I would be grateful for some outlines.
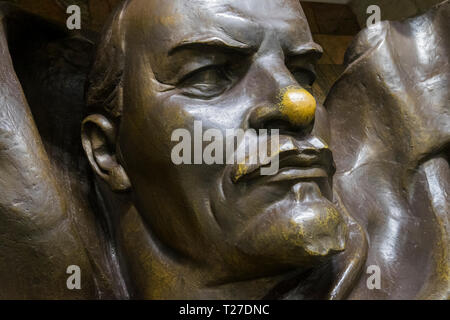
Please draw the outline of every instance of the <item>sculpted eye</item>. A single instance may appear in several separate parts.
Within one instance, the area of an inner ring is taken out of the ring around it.
[[[219,95],[229,88],[231,81],[230,77],[227,74],[224,66],[207,66],[191,73],[186,76],[180,81],[183,94],[189,96],[197,98],[211,98]]]
[[[311,71],[307,69],[302,68],[298,68],[294,70],[293,69],[292,73],[296,80],[302,87],[306,89],[311,88],[311,87],[315,81],[316,77],[314,73]]]

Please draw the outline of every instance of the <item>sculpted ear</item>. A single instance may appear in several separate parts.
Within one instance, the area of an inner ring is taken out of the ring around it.
[[[84,150],[88,158],[90,165],[96,174],[106,182],[113,191],[120,192],[128,190],[131,185],[128,177],[124,169],[118,161],[116,154],[116,132],[115,125],[108,119],[104,116],[99,114],[95,114],[87,117],[82,124],[82,142]]]

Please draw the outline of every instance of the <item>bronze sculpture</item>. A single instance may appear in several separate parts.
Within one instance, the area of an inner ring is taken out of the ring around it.
[[[334,144],[341,146],[335,148],[335,158],[340,171],[336,176],[336,185],[347,207],[367,231],[373,243],[378,243],[380,250],[369,252],[368,264],[378,264],[385,272],[385,289],[373,293],[379,298],[412,298],[409,293],[396,289],[405,286],[417,291],[417,298],[448,298],[449,261],[448,220],[449,208],[448,185],[449,181],[448,170],[450,128],[449,99],[449,57],[450,46],[447,35],[449,28],[449,2],[444,2],[424,15],[401,22],[384,22],[366,30],[359,35],[348,52],[347,59],[348,67],[329,95],[326,104],[329,111]],[[353,113],[351,129],[343,115]],[[346,94],[350,86],[354,93],[350,96]],[[362,291],[358,291],[357,296],[368,297]],[[418,279],[415,285],[406,279]],[[392,261],[396,261],[398,267],[392,268]],[[424,285],[418,288],[419,278]],[[357,192],[359,197],[348,196]],[[422,272],[429,267],[432,272]],[[396,238],[386,242],[387,238]]]
[[[125,0],[105,30],[91,68],[81,62],[77,78],[70,85],[55,91],[72,94],[71,111],[57,103],[47,111],[33,84],[37,81],[19,66],[30,57],[14,46],[14,19],[22,19],[21,14],[4,7],[4,23],[15,65],[2,55],[3,76],[2,137],[0,180],[3,184],[0,212],[5,227],[0,236],[11,244],[0,246],[1,256],[14,258],[0,261],[0,266],[15,276],[0,278],[3,290],[0,297],[42,297],[182,299],[233,299],[447,298],[448,285],[448,180],[438,178],[448,173],[448,43],[442,40],[448,32],[449,1],[425,16],[394,26],[404,34],[435,35],[426,42],[428,50],[406,56],[404,65],[379,50],[390,24],[363,32],[348,53],[351,64],[329,96],[325,107],[316,105],[307,90],[314,80],[314,64],[320,55],[320,47],[314,43],[300,5],[297,0],[202,1],[153,1]],[[170,160],[172,132],[181,127],[194,134],[194,120],[221,131],[235,128],[280,129],[280,170],[274,179],[252,174],[236,165],[176,165]],[[404,71],[420,58],[424,67],[414,75],[431,80],[411,94],[402,105],[396,81],[412,78],[411,74],[385,76],[377,65],[401,66]],[[382,143],[394,142],[396,147],[382,148],[363,135],[372,127],[388,128],[389,117],[376,108],[377,98],[397,97],[381,110],[398,107],[402,129],[379,139]],[[59,121],[82,124],[82,142],[89,164],[96,176],[93,185],[84,174],[74,174],[86,161],[77,147],[67,146],[54,135],[66,128],[55,126]],[[433,115],[422,123],[411,122],[411,117],[422,111],[423,103],[404,117],[407,102],[420,101],[428,90],[433,93]],[[81,39],[70,39],[62,51],[67,61],[80,56],[90,59],[91,46]],[[66,267],[71,263],[82,267],[85,285],[80,292],[65,289]],[[366,289],[365,266],[378,263],[383,273],[383,291]],[[81,81],[89,69],[85,115],[75,109],[80,107]],[[429,181],[431,212],[419,204],[425,176]],[[353,98],[367,96],[366,87],[378,94],[366,99],[360,120]],[[412,36],[404,38],[388,38],[393,47],[403,41],[413,47]],[[35,125],[14,72],[18,74],[37,124]],[[425,172],[417,177],[398,174],[397,164],[407,172]],[[428,125],[439,133],[433,139],[423,136]],[[62,78],[76,72],[62,64]],[[390,156],[395,157],[377,171],[381,159]],[[335,168],[328,142],[336,156],[337,177],[333,179]],[[43,33],[64,38],[49,26]],[[25,271],[25,280],[19,286],[17,278]],[[418,152],[406,152],[411,146],[422,147]],[[440,50],[437,58],[430,58],[431,50]],[[362,74],[369,79],[355,86]],[[406,184],[410,197],[399,191]],[[25,254],[18,245],[35,250]],[[61,120],[72,112],[77,119]],[[348,118],[361,124],[349,127]],[[44,93],[57,101],[56,92]],[[402,136],[417,137],[414,141],[405,141]],[[422,279],[415,275],[427,267]],[[47,279],[43,272],[46,268],[52,272]],[[15,271],[19,264],[26,264],[22,271]],[[420,264],[410,264],[419,255]],[[5,37],[1,48],[9,48]],[[48,50],[57,57],[53,45]],[[397,179],[410,182],[397,185]],[[29,283],[37,282],[34,291]],[[356,148],[351,141],[357,136]]]

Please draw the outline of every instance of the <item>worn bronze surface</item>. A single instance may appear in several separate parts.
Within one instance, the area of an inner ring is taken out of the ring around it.
[[[366,265],[379,265],[384,276],[382,290],[368,292],[361,282],[349,297],[362,298],[448,298],[449,282],[449,255],[450,173],[448,164],[450,148],[450,66],[449,62],[450,44],[450,3],[446,1],[426,14],[403,22],[384,22],[361,32],[347,53],[348,68],[334,86],[326,101],[333,136],[331,145],[338,170],[335,178],[336,190],[342,197],[344,204],[366,231],[370,240],[370,248]]]
[[[0,298],[283,299],[406,298],[446,298],[448,293],[448,194],[449,190],[448,145],[449,124],[448,1],[422,17],[400,23],[383,23],[360,33],[347,54],[349,66],[334,87],[323,108],[309,93],[321,47],[313,42],[305,16],[297,0],[195,1],[129,0],[120,5],[100,38],[96,55],[92,55],[94,39],[75,37],[6,5],[1,5],[0,47]],[[173,131],[181,128],[193,133],[195,120],[202,121],[203,129],[280,129],[280,171],[274,178],[248,174],[253,168],[238,165],[174,164],[171,159]],[[67,265],[80,265],[83,274],[81,291],[66,289]],[[369,264],[381,267],[382,289],[368,290],[365,271]]]

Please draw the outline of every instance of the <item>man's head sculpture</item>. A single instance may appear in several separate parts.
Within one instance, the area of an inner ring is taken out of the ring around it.
[[[82,140],[91,166],[95,172],[118,196],[129,199],[130,207],[114,220],[119,252],[135,296],[143,298],[249,298],[282,297],[317,270],[330,265],[329,259],[345,249],[348,232],[348,217],[333,203],[332,180],[334,165],[327,143],[329,127],[323,106],[317,106],[308,90],[314,80],[314,65],[321,54],[321,48],[314,43],[305,17],[298,0],[276,0],[218,1],[196,0],[153,1],[131,0],[123,3],[105,30],[88,84],[87,98],[89,114],[83,123]],[[224,133],[228,129],[278,129],[280,169],[274,176],[261,176],[258,166],[250,168],[229,164],[174,164],[171,159],[173,144],[171,137],[174,130],[183,128],[195,135],[194,123],[201,120],[205,130],[216,129]],[[315,286],[330,284],[330,273],[324,277],[316,276]]]

